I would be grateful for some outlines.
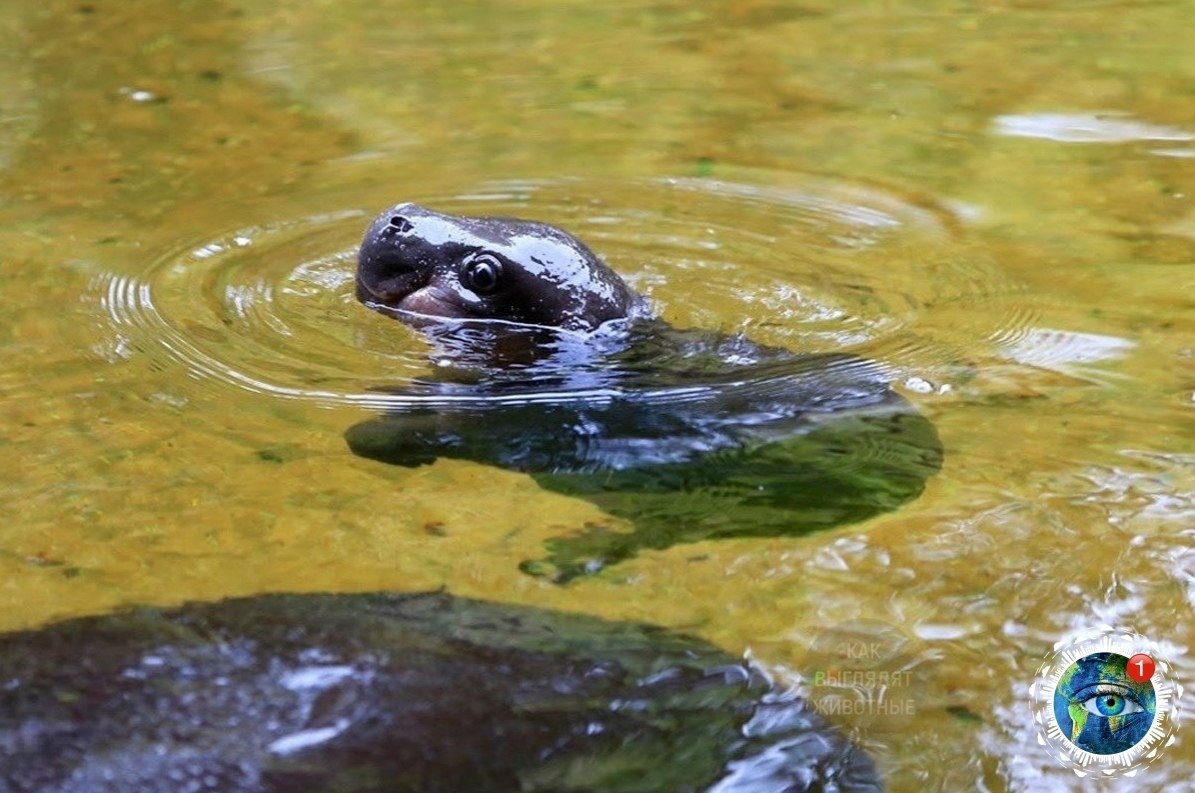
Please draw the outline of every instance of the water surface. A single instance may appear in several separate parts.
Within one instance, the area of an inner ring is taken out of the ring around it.
[[[1182,683],[1191,688],[1195,588],[1195,59],[1189,41],[1195,13],[1186,2],[832,3],[753,2],[698,9],[682,2],[318,3],[280,9],[269,3],[48,3],[8,2],[0,19],[0,230],[6,286],[0,293],[0,402],[5,520],[0,528],[0,627],[11,630],[136,602],[167,603],[278,591],[430,590],[681,628],[798,677],[845,664],[840,650],[857,640],[883,646],[875,668],[908,672],[888,694],[903,707],[834,715],[880,761],[894,790],[1070,790],[1082,783],[1038,748],[1024,702],[1041,658],[1065,631],[1098,623],[1126,624],[1165,643]],[[674,325],[744,333],[758,342],[818,353],[843,350],[879,361],[942,435],[946,463],[918,500],[864,523],[806,537],[705,542],[650,552],[564,589],[518,571],[550,538],[611,520],[590,503],[546,491],[527,476],[461,460],[404,470],[351,456],[341,433],[375,412],[371,387],[430,371],[420,337],[351,300],[352,253],[370,216],[404,198],[456,212],[517,214],[566,225],[602,254]],[[1191,741],[1180,728],[1179,741],[1132,789],[1186,789],[1195,773]]]

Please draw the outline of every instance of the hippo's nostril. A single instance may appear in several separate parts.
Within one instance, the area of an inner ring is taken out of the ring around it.
[[[400,215],[395,215],[390,217],[388,222],[390,227],[401,233],[407,233],[412,229],[412,225],[410,221]]]

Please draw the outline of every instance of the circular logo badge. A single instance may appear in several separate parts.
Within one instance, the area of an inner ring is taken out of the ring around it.
[[[1063,763],[1082,776],[1131,776],[1158,757],[1161,750],[1173,742],[1173,732],[1177,724],[1177,700],[1182,690],[1166,678],[1170,670],[1153,643],[1132,631],[1097,629],[1059,643],[1043,664],[1031,689],[1034,716],[1039,732],[1039,740]]]

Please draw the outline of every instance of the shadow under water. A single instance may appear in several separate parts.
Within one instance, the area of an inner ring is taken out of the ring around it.
[[[163,610],[149,608],[63,622],[38,630],[0,636],[0,790],[105,793],[211,790],[233,793],[498,791],[785,790],[877,791],[882,788],[871,760],[792,695],[776,689],[759,670],[696,639],[654,627],[432,594],[269,595]]]
[[[632,525],[630,532],[595,525],[548,542],[546,559],[524,561],[521,569],[563,583],[631,557],[641,549],[658,549],[711,538],[797,536],[855,522],[889,511],[918,496],[941,464],[943,450],[933,425],[890,389],[879,365],[844,354],[797,354],[756,345],[742,337],[674,329],[652,319],[598,337],[480,323],[441,324],[425,330],[448,365],[436,380],[418,381],[394,392],[395,404],[387,414],[359,423],[345,433],[351,450],[361,456],[403,466],[423,465],[441,457],[465,459],[527,473],[548,490],[585,499]]]

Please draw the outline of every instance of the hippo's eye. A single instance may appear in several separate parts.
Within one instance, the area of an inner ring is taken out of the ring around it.
[[[479,294],[490,294],[497,290],[502,276],[502,266],[499,260],[489,254],[481,254],[466,262],[461,274],[462,282],[470,289]]]

